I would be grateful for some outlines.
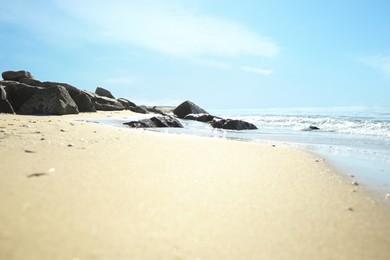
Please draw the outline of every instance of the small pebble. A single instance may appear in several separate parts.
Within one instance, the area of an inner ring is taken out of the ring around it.
[[[54,173],[55,172],[55,168],[51,168],[47,171],[50,173]]]
[[[349,211],[353,211],[355,210],[351,207],[349,207],[348,209]]]
[[[352,185],[358,186],[360,184],[356,181],[352,181]]]
[[[35,151],[26,149],[25,151],[24,149],[24,152],[29,153],[37,153]]]
[[[75,145],[71,144],[68,144],[68,147],[73,147]]]
[[[34,173],[26,176],[29,178],[34,177],[38,177],[46,175],[45,173]]]
[[[388,193],[385,195],[386,199],[390,200],[390,193]]]

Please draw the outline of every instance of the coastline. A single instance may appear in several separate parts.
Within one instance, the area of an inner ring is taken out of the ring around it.
[[[135,114],[128,111],[60,116],[36,116],[0,115],[0,141],[2,171],[0,185],[2,199],[0,221],[0,258],[9,259],[45,259],[49,258],[64,259],[127,259],[132,258],[153,259],[157,258],[246,259],[266,258],[325,259],[333,257],[345,258],[386,259],[390,257],[390,211],[383,203],[374,201],[362,187],[353,185],[351,181],[334,171],[332,167],[316,156],[295,149],[211,138],[167,134],[118,128],[88,123],[76,120],[117,117]]]

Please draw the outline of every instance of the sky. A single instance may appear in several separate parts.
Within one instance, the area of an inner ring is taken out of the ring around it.
[[[390,0],[331,0],[323,1],[295,0],[117,0],[1,0],[3,4],[0,19],[0,70],[26,70],[31,72],[37,80],[65,82],[82,89],[93,91],[99,86],[110,90],[115,97],[124,97],[138,104],[153,105],[177,105],[186,100],[190,100],[205,108],[215,109],[232,108],[263,108],[373,106],[390,105]]]

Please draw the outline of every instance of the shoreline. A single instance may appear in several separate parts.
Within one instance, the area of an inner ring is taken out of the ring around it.
[[[117,259],[140,258],[203,258],[208,259],[267,258],[324,259],[332,257],[385,259],[389,257],[388,245],[390,241],[390,211],[385,203],[373,200],[364,187],[354,185],[317,156],[295,149],[226,140],[125,129],[87,123],[75,120],[118,117],[134,114],[125,111],[60,116],[34,116],[0,115],[0,146],[2,153],[0,162],[4,169],[0,181],[2,201],[0,219],[0,259],[23,259],[28,255],[31,259],[46,258],[68,259],[101,258]]]
[[[287,133],[283,135],[266,133],[258,133],[253,135],[251,131],[244,131],[232,132],[224,130],[215,130],[210,127],[208,129],[206,124],[189,120],[182,120],[181,123],[185,125],[185,128],[167,128],[145,129],[149,131],[183,135],[207,137],[241,141],[246,142],[285,147],[289,147],[300,150],[303,150],[327,160],[330,165],[343,176],[351,182],[356,182],[368,191],[378,200],[387,202],[390,192],[388,188],[390,184],[387,176],[383,175],[387,166],[380,160],[379,164],[372,160],[359,160],[351,154],[349,157],[341,151],[334,152],[335,144],[326,145],[320,142],[317,144],[313,142],[306,143],[301,140],[289,140]],[[113,117],[112,119],[96,119],[95,123],[117,127],[123,127],[122,123],[131,120],[144,118],[149,116],[143,115],[137,115],[137,116],[126,118]],[[321,138],[321,136],[316,136],[316,138]]]

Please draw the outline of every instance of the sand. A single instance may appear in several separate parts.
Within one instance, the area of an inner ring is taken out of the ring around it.
[[[364,187],[352,184],[352,180],[336,172],[322,159],[303,151],[266,145],[117,128],[74,120],[80,118],[103,118],[126,115],[131,112],[100,112],[96,114],[83,114],[58,117],[38,116],[0,115],[0,259],[213,259],[390,259],[390,211],[385,202],[374,201]]]

